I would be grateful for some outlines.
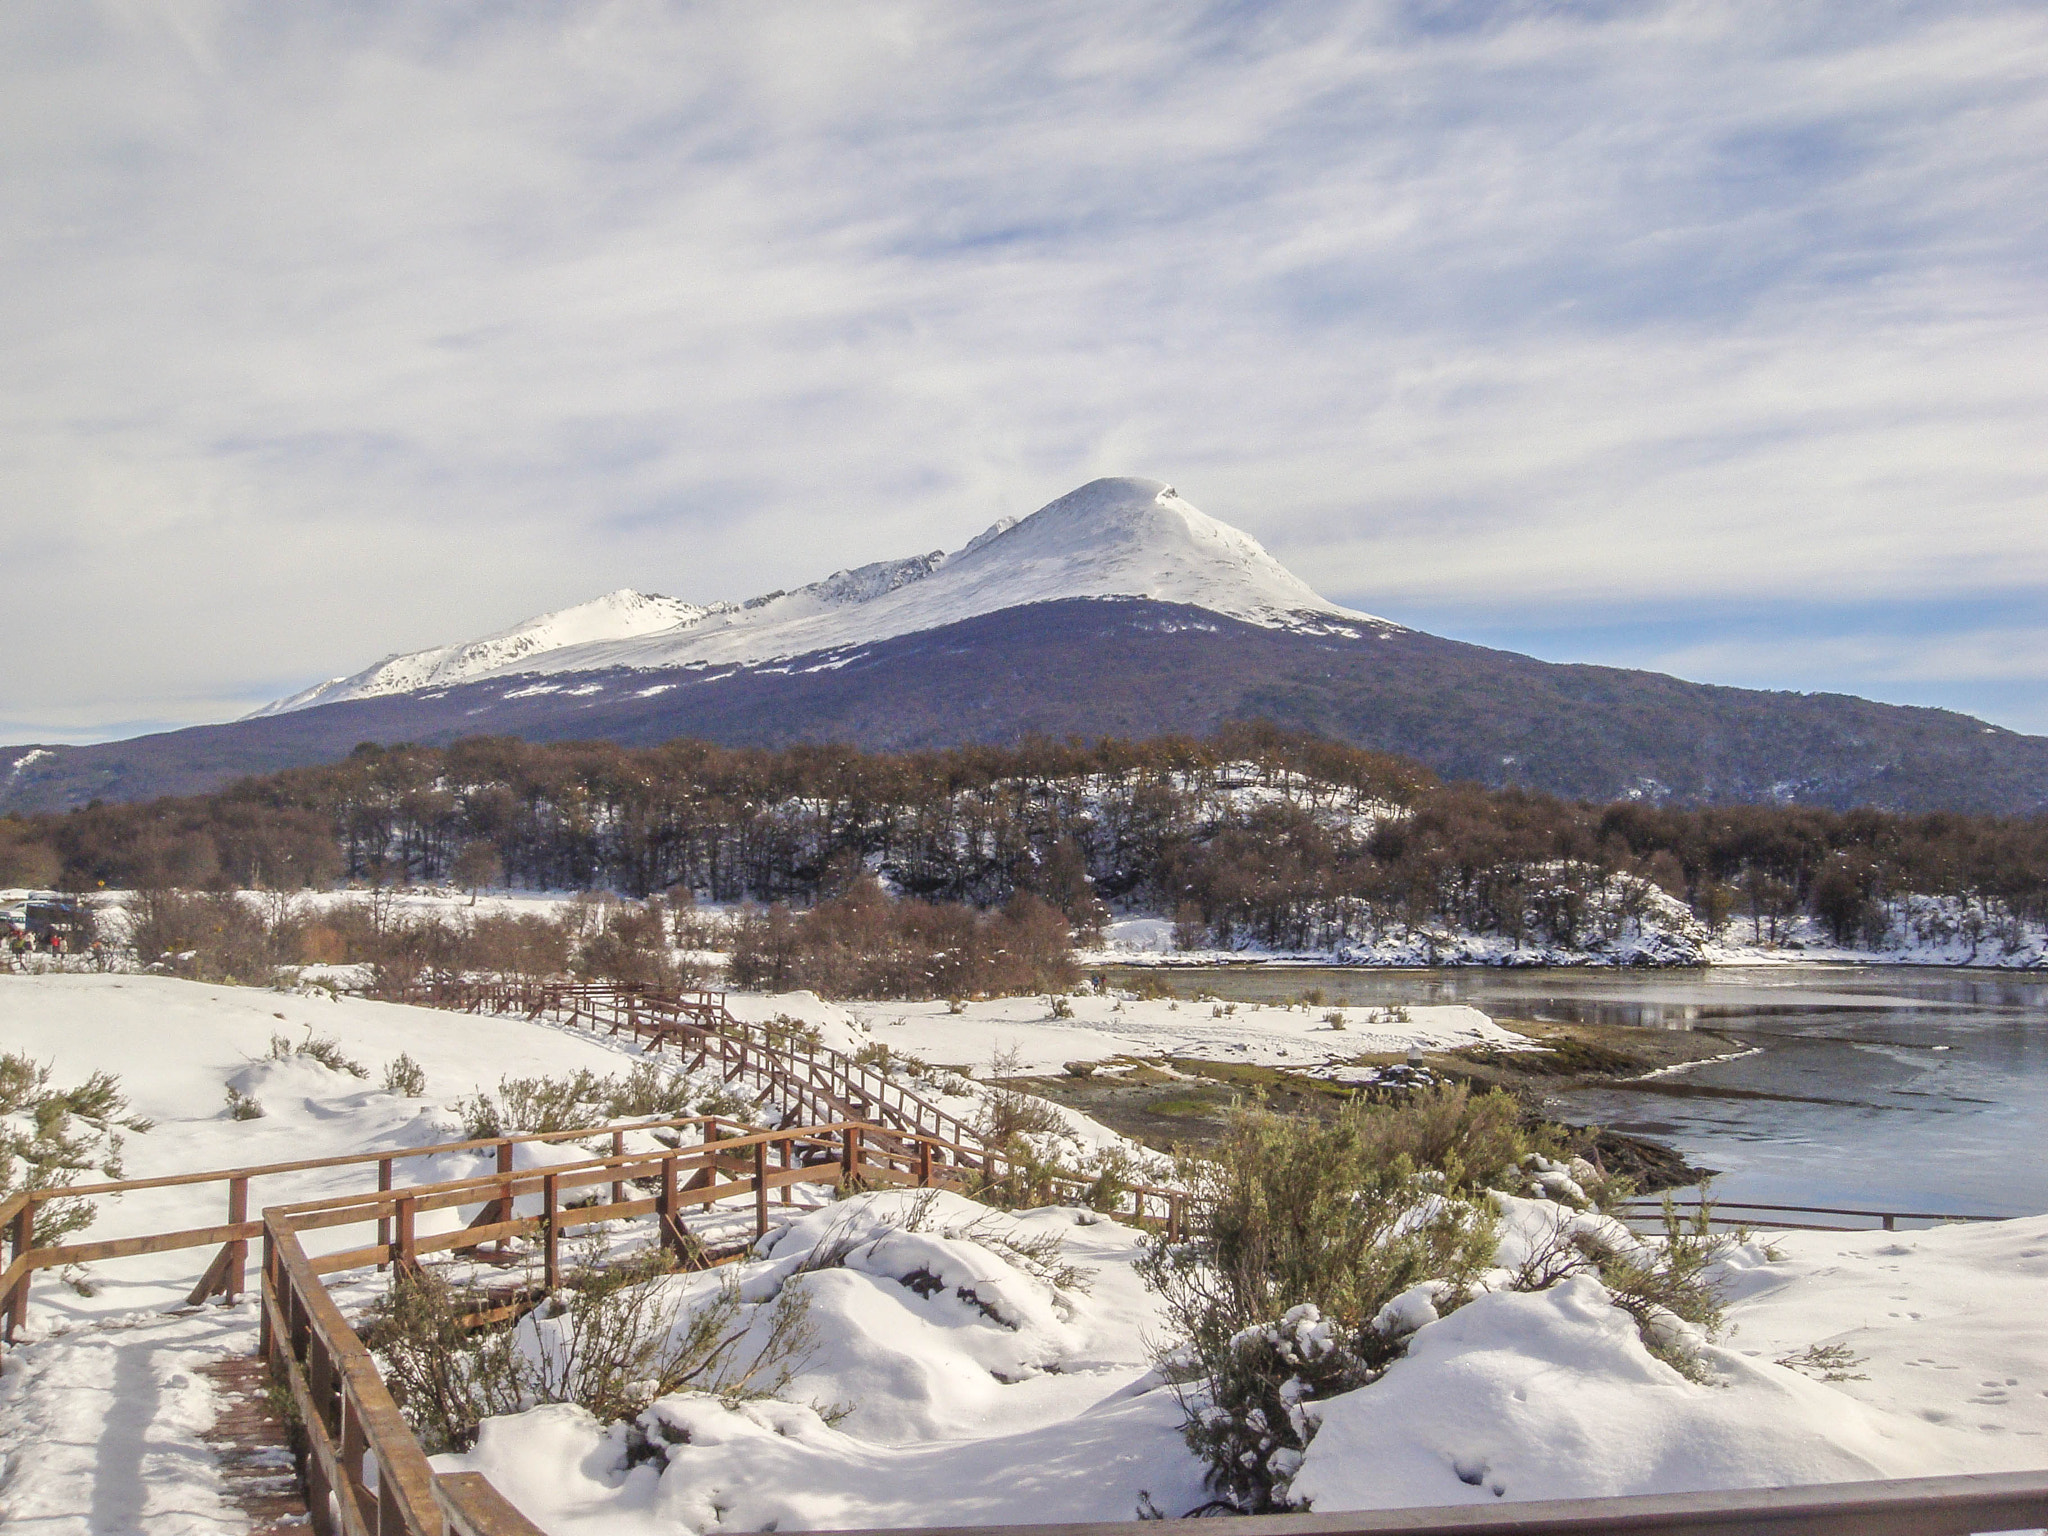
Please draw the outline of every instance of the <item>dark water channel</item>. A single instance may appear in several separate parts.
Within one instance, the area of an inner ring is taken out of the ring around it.
[[[1499,1018],[1717,1032],[1750,1054],[1662,1076],[1643,1089],[1625,1085],[1558,1092],[1553,1102],[1562,1119],[1600,1123],[1674,1144],[1697,1164],[1721,1170],[1714,1189],[1727,1199],[2010,1215],[2048,1212],[2048,974],[1949,969],[1830,967],[1639,973],[1587,970],[1362,971],[1355,969],[1232,967],[1175,968],[1167,979],[1182,993],[1205,989],[1227,999],[1275,1001],[1319,987],[1333,1003],[1466,1003]]]

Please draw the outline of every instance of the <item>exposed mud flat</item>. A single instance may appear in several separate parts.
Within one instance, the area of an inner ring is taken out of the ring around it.
[[[1213,1145],[1234,1109],[1256,1101],[1279,1113],[1331,1116],[1355,1098],[1397,1099],[1419,1081],[1459,1082],[1511,1092],[1522,1101],[1529,1119],[1557,1126],[1578,1151],[1611,1173],[1629,1176],[1643,1190],[1691,1185],[1707,1171],[1688,1164],[1680,1153],[1656,1140],[1562,1122],[1545,1100],[1547,1088],[1635,1082],[1649,1074],[1741,1053],[1742,1043],[1711,1031],[1673,1031],[1500,1019],[1495,1022],[1542,1047],[1534,1050],[1505,1050],[1487,1046],[1407,1054],[1363,1053],[1338,1080],[1313,1070],[1182,1057],[1070,1063],[1066,1073],[1013,1079],[1016,1086],[1081,1111],[1127,1136],[1163,1151]],[[1386,1074],[1377,1081],[1362,1081],[1370,1068]]]

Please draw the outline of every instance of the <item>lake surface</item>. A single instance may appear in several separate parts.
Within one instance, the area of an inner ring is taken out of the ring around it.
[[[1660,1077],[1654,1086],[1568,1090],[1551,1096],[1559,1117],[1653,1137],[1677,1146],[1696,1164],[1720,1170],[1713,1189],[1721,1199],[2006,1215],[2048,1212],[2048,974],[1951,969],[1814,967],[1639,973],[1576,969],[1392,971],[1310,967],[1175,967],[1164,978],[1181,994],[1205,989],[1227,999],[1279,1001],[1319,987],[1332,1003],[1465,1003],[1500,1018],[1713,1031],[1754,1053]]]

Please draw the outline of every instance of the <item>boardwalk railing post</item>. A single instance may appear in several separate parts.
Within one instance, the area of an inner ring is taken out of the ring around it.
[[[623,1158],[625,1153],[625,1136],[623,1130],[614,1130],[611,1140],[612,1154],[615,1158]],[[624,1182],[615,1180],[611,1185],[610,1199],[613,1204],[624,1203]]]
[[[933,1171],[932,1148],[930,1141],[920,1137],[918,1144],[918,1182],[921,1187],[931,1187]]]
[[[224,1276],[226,1301],[231,1305],[237,1301],[246,1284],[246,1268],[249,1245],[247,1238],[238,1236],[230,1240]],[[248,1178],[244,1176],[230,1179],[228,1217],[230,1224],[239,1225],[248,1220]]]
[[[757,1237],[765,1235],[768,1225],[769,1190],[768,1179],[768,1143],[764,1140],[759,1140],[754,1145],[754,1195],[756,1230]]]
[[[660,1187],[657,1199],[660,1246],[671,1251],[680,1250],[680,1232],[676,1214],[677,1182],[677,1156],[673,1151],[662,1157],[660,1168]]]
[[[499,1142],[497,1150],[497,1170],[500,1175],[509,1177],[513,1170],[513,1142],[508,1138]],[[512,1220],[515,1206],[509,1196],[498,1203],[492,1219],[501,1222]],[[508,1239],[500,1236],[495,1245],[496,1251],[501,1255],[507,1251]]]
[[[415,1229],[415,1199],[410,1196],[400,1196],[395,1203],[396,1221],[395,1237],[389,1252],[390,1262],[408,1274],[417,1268]]]
[[[378,1190],[380,1194],[389,1192],[393,1185],[393,1159],[386,1157],[378,1161]],[[377,1245],[388,1250],[391,1241],[391,1225],[389,1215],[380,1215],[377,1224]],[[377,1266],[380,1272],[389,1267],[387,1263]]]
[[[27,1198],[15,1216],[10,1229],[10,1263],[27,1253],[33,1247],[33,1233],[37,1202]],[[8,1301],[4,1332],[6,1341],[13,1342],[19,1328],[26,1323],[31,1275],[25,1272],[20,1276]]]
[[[272,1331],[271,1308],[277,1293],[270,1236],[266,1225],[260,1261],[260,1271],[262,1278],[259,1311],[259,1356],[274,1372],[277,1368]]]
[[[558,1175],[550,1173],[543,1177],[544,1267],[544,1282],[550,1295],[560,1289]]]

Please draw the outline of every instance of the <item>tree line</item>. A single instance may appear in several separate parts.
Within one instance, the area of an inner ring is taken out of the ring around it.
[[[1775,806],[1688,808],[1577,802],[1530,792],[1444,784],[1413,762],[1250,723],[1208,737],[1026,743],[890,755],[829,746],[745,750],[684,741],[646,749],[479,738],[440,747],[361,747],[340,763],[247,779],[209,795],[0,820],[0,886],[209,890],[433,883],[601,890],[803,910],[854,899],[870,879],[928,905],[997,913],[1028,895],[1084,935],[1101,927],[1108,903],[1171,915],[1188,938],[1310,948],[1396,929],[1436,926],[1569,945],[1666,893],[1717,928],[1734,923],[1764,939],[1801,914],[1818,918],[1842,941],[1880,939],[1902,896],[1947,896],[1990,936],[2048,920],[2048,820]]]

